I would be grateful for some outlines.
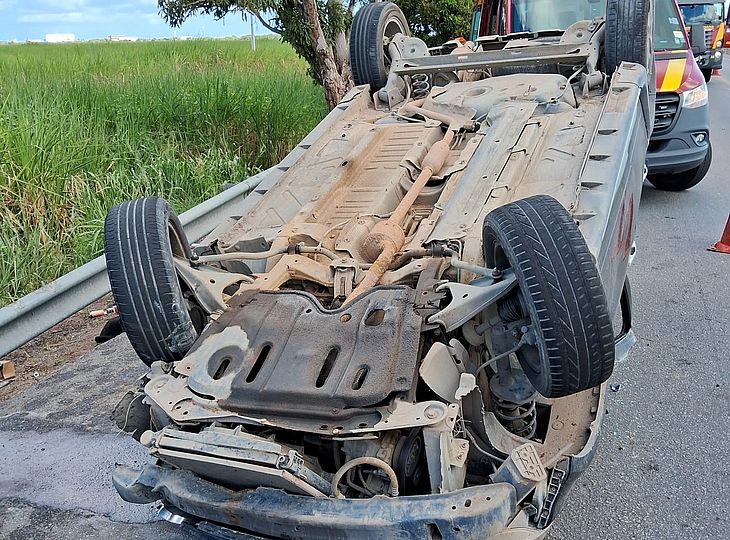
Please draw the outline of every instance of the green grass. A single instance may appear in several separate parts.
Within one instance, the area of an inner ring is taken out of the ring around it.
[[[305,63],[286,45],[272,39],[264,39],[254,54],[246,41],[207,41],[0,46],[0,305],[6,304],[92,259],[103,251],[102,224],[109,208],[120,201],[151,195],[164,196],[180,213],[217,193],[224,182],[243,180],[254,172],[277,163],[327,112],[322,90],[309,79]]]

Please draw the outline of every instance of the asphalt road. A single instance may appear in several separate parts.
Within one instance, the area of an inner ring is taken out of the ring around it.
[[[625,539],[727,539],[730,535],[730,514],[727,503],[730,492],[730,316],[730,256],[709,252],[705,248],[718,240],[730,212],[730,61],[725,61],[725,77],[716,77],[709,83],[711,99],[711,137],[715,151],[711,171],[697,187],[682,193],[660,192],[647,184],[643,189],[637,238],[638,253],[630,273],[634,303],[634,321],[638,342],[627,361],[617,367],[610,382],[621,385],[619,392],[607,394],[608,412],[595,459],[586,473],[579,478],[554,526],[551,540],[596,538]]]
[[[607,396],[608,412],[597,454],[589,470],[577,481],[551,532],[551,540],[595,538],[618,539],[725,539],[730,529],[727,506],[730,489],[730,439],[730,256],[706,252],[706,247],[718,239],[730,211],[730,79],[717,78],[710,82],[714,163],[708,177],[697,187],[685,193],[662,193],[647,185],[643,190],[638,237],[639,250],[631,275],[634,293],[636,330],[639,340],[628,361],[618,366],[611,382],[621,387]],[[195,540],[198,535],[155,520],[155,508],[130,505],[120,500],[111,486],[110,475],[114,462],[139,463],[149,458],[129,436],[118,434],[108,416],[116,400],[143,370],[123,337],[50,375],[44,382],[0,404],[0,539],[25,539],[114,538],[118,540],[157,538]]]

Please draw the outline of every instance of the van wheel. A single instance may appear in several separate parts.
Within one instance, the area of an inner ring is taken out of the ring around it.
[[[190,258],[191,251],[183,229],[174,211],[165,200],[154,197],[125,202],[112,208],[106,219],[104,232],[107,269],[112,291],[119,313],[121,323],[134,349],[142,361],[148,366],[157,361],[170,362],[180,360],[191,348],[197,336],[174,266],[173,256]]]
[[[605,52],[606,73],[611,76],[623,61],[641,64],[652,74],[654,73],[653,46],[654,11],[651,0],[607,0],[606,23]]]
[[[387,40],[399,33],[410,37],[408,24],[404,15],[398,6],[389,2],[369,3],[360,9],[354,17],[350,35],[350,56],[352,73],[355,85],[370,84],[371,91],[375,92],[386,86],[390,67],[390,60],[387,49]]]
[[[516,297],[507,311],[515,321],[529,318],[535,340],[526,343],[515,353],[523,370],[536,390],[547,398],[565,397],[604,383],[612,373],[615,359],[614,334],[602,282],[584,238],[570,215],[561,204],[552,197],[541,195],[517,201],[497,208],[486,216],[483,228],[483,245],[485,261],[488,267],[514,271],[517,281]]]
[[[682,173],[673,174],[669,173],[650,175],[648,177],[649,182],[658,189],[666,191],[681,191],[689,189],[695,186],[705,177],[708,172],[712,162],[712,147],[708,143],[708,150],[704,160],[698,167]]]

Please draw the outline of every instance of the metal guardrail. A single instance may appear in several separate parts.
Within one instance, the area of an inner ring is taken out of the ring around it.
[[[110,286],[107,276],[104,256],[94,260],[10,305],[0,309],[0,357],[6,355],[110,292]],[[299,160],[316,141],[326,133],[360,93],[366,91],[367,86],[354,87],[329,114],[277,165],[227,189],[218,195],[182,214],[180,218],[189,239],[197,240],[207,235],[228,218],[240,214],[244,206],[243,201],[261,182],[274,182]]]
[[[6,355],[110,292],[110,286],[106,271],[105,257],[101,256],[49,284],[27,295],[14,303],[0,309],[0,357]],[[182,214],[180,218],[188,238],[198,240],[213,231],[223,220],[236,213],[236,208],[246,196],[256,188],[271,170],[270,169],[233,186],[212,198]]]

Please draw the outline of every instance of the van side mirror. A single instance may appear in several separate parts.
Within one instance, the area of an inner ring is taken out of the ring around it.
[[[704,24],[700,23],[692,24],[690,28],[690,34],[691,46],[692,50],[695,55],[700,54],[707,50],[707,46],[705,36]]]

